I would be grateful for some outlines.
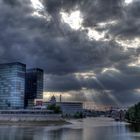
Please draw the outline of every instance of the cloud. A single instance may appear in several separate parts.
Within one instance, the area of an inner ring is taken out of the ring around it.
[[[4,3],[12,6],[17,6],[20,2],[17,0],[12,1],[10,0],[3,0]]]
[[[126,6],[123,0],[94,0],[40,0],[43,6],[42,10],[34,8],[30,0],[16,0],[12,1],[8,0],[4,0],[0,2],[0,27],[1,31],[0,36],[0,57],[1,63],[5,62],[20,61],[27,64],[28,67],[39,67],[44,69],[45,73],[45,91],[70,92],[75,100],[88,100],[92,99],[96,102],[112,104],[116,102],[121,103],[125,102],[128,103],[136,102],[139,97],[139,93],[135,94],[135,89],[139,89],[140,85],[140,75],[139,62],[136,62],[140,54],[138,42],[137,43],[137,47],[134,47],[136,44],[131,45],[128,43],[129,47],[124,46],[127,40],[134,40],[135,37],[139,41],[139,9],[140,3],[139,1],[135,1]],[[66,23],[62,21],[60,12],[70,13],[76,10],[80,11],[82,20],[83,22],[79,30],[74,30]],[[98,40],[89,38],[88,33],[91,29],[96,31],[99,34],[104,32],[104,37]],[[91,76],[86,77],[89,72],[95,74]],[[79,73],[78,77],[74,74]],[[129,65],[136,64],[133,67]],[[82,90],[87,88],[87,91]],[[88,92],[93,90],[95,92]]]

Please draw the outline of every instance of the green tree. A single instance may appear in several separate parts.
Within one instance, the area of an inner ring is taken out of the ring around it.
[[[125,117],[129,122],[140,123],[140,103],[139,103],[135,105],[131,107],[130,107],[126,113],[126,116]]]
[[[60,106],[58,106],[54,104],[50,105],[48,105],[47,109],[50,110],[54,111],[54,113],[58,114],[62,112]]]

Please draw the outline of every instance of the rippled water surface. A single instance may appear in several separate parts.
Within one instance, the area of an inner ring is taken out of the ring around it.
[[[0,140],[140,140],[140,127],[138,126],[132,126],[125,123],[120,122],[116,122],[111,119],[107,118],[85,118],[87,119],[79,120],[71,120],[72,124],[68,125],[59,126],[39,127],[33,127],[5,126],[0,126]]]

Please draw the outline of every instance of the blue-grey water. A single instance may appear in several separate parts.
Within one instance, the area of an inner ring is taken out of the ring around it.
[[[68,125],[58,126],[38,127],[33,127],[13,126],[0,126],[0,140],[140,140],[140,130],[138,126],[132,126],[126,123],[120,122],[116,122],[111,119],[107,118],[85,118],[87,119],[75,120],[71,120],[72,124]]]

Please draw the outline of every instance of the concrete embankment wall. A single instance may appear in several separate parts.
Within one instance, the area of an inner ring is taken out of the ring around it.
[[[61,115],[50,114],[46,115],[39,115],[25,114],[0,114],[0,120],[1,122],[4,121],[18,122],[23,121],[62,121],[63,120],[61,116]]]

